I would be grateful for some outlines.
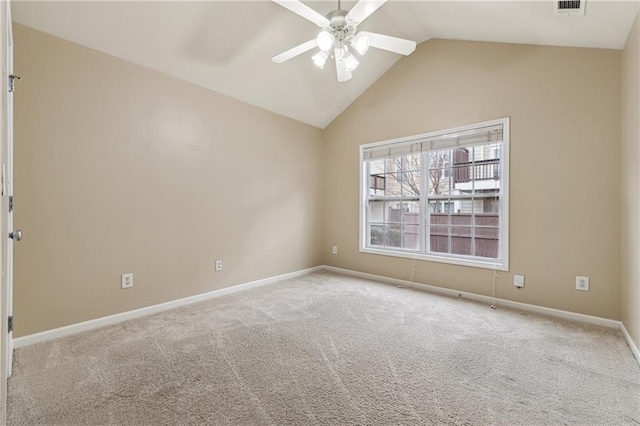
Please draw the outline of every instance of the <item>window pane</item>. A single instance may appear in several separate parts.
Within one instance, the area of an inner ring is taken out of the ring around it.
[[[386,184],[385,167],[385,160],[381,159],[379,160],[372,160],[367,162],[368,171],[369,175],[368,179],[369,195],[378,196],[383,196],[384,194]]]
[[[459,255],[472,255],[472,243],[473,245],[472,236],[472,228],[469,226],[451,226],[451,253]],[[452,221],[460,218],[456,218],[452,214]]]
[[[375,223],[371,223],[370,229],[370,237],[369,241],[370,245],[375,246],[385,246],[386,232],[384,224]]]
[[[499,177],[499,160],[491,159],[489,160],[480,160],[474,163],[471,169],[471,179],[475,180],[474,185],[475,192],[487,193],[485,192],[498,192],[500,188]]]
[[[369,201],[369,215],[368,215],[370,223],[380,223],[385,222],[385,218],[384,201]]]
[[[381,174],[385,173],[385,161],[381,159],[379,160],[372,160],[368,162],[369,168],[369,173],[372,174]]]
[[[489,258],[497,258],[499,250],[499,239],[500,235],[499,228],[499,216],[497,212],[485,212],[474,215],[475,226],[475,256]],[[498,200],[490,200],[493,201],[498,202]]]
[[[473,218],[471,214],[463,213],[453,213],[455,214],[451,214],[451,224],[455,226],[463,226],[468,227],[472,225],[472,218]]]
[[[418,224],[420,220],[419,207],[419,202],[415,201],[408,201],[402,203],[403,210],[402,221],[405,224]]]
[[[403,172],[401,185],[403,197],[418,197],[420,194],[420,171],[406,171],[408,172]]]
[[[465,236],[461,235],[453,236],[451,238],[451,253],[458,255],[472,255],[472,246],[473,242],[471,236]]]
[[[408,249],[416,250],[419,249],[419,237],[420,239],[419,224],[413,224],[411,225],[407,225],[403,226],[403,243],[402,247]]]
[[[499,216],[497,212],[493,212],[477,212],[474,216],[474,224],[479,227],[499,227]]]
[[[401,225],[392,224],[387,226],[387,240],[386,245],[390,247],[402,247],[402,229]]]
[[[493,239],[497,241],[499,238],[499,228],[497,227],[475,227],[475,234],[476,238],[478,238]]]
[[[418,154],[412,154],[414,155],[402,156],[384,160],[388,179],[389,188],[386,195],[389,196],[417,197],[420,193],[420,160],[421,156]]]
[[[422,154],[417,153],[419,154],[414,154],[403,157],[403,167],[405,171],[420,171],[421,169],[421,162]]]
[[[482,213],[498,213],[499,211],[499,198],[497,197],[495,198],[485,199],[483,200]],[[494,216],[497,217],[497,215]],[[496,224],[497,226],[497,221]]]
[[[402,187],[401,182],[398,181],[398,176],[395,172],[393,173],[387,173],[383,176],[385,176],[385,183],[386,187],[385,188],[384,195],[388,197],[400,197],[402,193]]]
[[[448,213],[444,212],[445,202],[439,201],[431,201],[429,204],[429,225],[429,235],[431,251],[442,253],[449,253],[449,236],[450,232],[449,225],[450,218]]]
[[[390,158],[385,160],[386,168],[386,172],[415,171],[419,171],[420,169],[421,154],[410,154],[412,155],[401,156]]]
[[[464,199],[459,201],[459,209],[456,210],[456,213],[467,214],[471,214],[479,210],[479,206],[484,202],[480,199]]]
[[[451,235],[455,237],[464,238],[471,238],[473,234],[473,231],[471,226],[452,226],[450,227],[451,231]]]
[[[438,169],[430,169],[428,174],[429,182],[428,181],[429,189],[429,196],[435,196],[446,195],[450,194],[450,179],[445,175],[446,169],[436,168]]]
[[[495,232],[496,237],[494,238],[489,237],[487,238],[481,236],[477,236],[475,240],[475,256],[487,258],[494,258],[494,259],[498,257],[499,245],[498,232]],[[498,231],[497,229],[494,231]]]
[[[382,161],[386,162],[385,163],[385,171],[388,172],[394,173],[400,169],[400,162],[398,158],[388,158]]]
[[[403,210],[402,206],[403,202],[394,201],[390,202],[385,202],[385,208],[386,218],[385,222],[398,224],[402,223]]]
[[[439,151],[437,152],[433,152],[428,155],[429,160],[428,167],[429,165],[428,177],[429,195],[435,196],[451,194],[451,176],[450,163],[451,151]]]
[[[420,234],[419,229],[419,225],[408,225],[404,226],[396,224],[392,224],[372,223],[370,232],[369,243],[371,246],[390,247],[402,248],[414,250],[419,249],[419,240]]]
[[[394,223],[418,223],[419,219],[419,201],[408,201],[389,201],[385,202],[385,222]]]
[[[453,193],[460,194],[476,194],[499,193],[500,189],[500,148],[499,144],[494,143],[483,145],[466,147],[460,148],[455,150],[453,156]]]
[[[378,196],[383,196],[385,191],[386,184],[386,180],[384,174],[373,174],[369,176],[369,195]]]
[[[469,163],[470,159],[469,152],[469,148],[458,148],[452,151],[452,176],[454,180],[454,183],[461,183],[468,182],[470,177],[469,172]]]
[[[449,253],[449,226],[431,226],[429,231],[430,245],[430,249],[432,252],[443,253]]]

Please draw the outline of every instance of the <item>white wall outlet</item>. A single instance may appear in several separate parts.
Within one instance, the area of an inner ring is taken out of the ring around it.
[[[585,291],[589,291],[589,277],[583,276],[576,276],[576,289],[578,290]]]
[[[217,271],[221,271],[222,269],[222,260],[217,260],[215,263],[215,270]]]
[[[338,253],[338,247],[336,246],[332,246],[332,253],[333,255],[337,255]]]
[[[523,288],[525,284],[525,276],[523,275],[514,275],[514,286],[518,288]]]
[[[132,288],[134,284],[134,278],[133,273],[128,273],[126,274],[122,274],[121,277],[121,288],[123,289]]]

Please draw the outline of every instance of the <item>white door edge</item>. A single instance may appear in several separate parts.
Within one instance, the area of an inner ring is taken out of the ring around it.
[[[12,192],[12,157],[13,153],[12,140],[13,135],[12,122],[13,118],[12,105],[12,95],[9,91],[9,77],[12,73],[12,62],[13,48],[11,20],[11,5],[9,1],[1,1],[0,6],[0,27],[2,31],[0,37],[2,41],[1,68],[0,97],[2,104],[0,108],[1,112],[0,123],[2,127],[0,131],[0,148],[2,155],[2,193],[0,207],[0,229],[2,241],[1,247],[0,278],[1,286],[0,293],[2,297],[0,308],[0,359],[0,424],[6,424],[7,402],[7,381],[11,374],[11,367],[13,351],[12,336],[8,329],[8,318],[12,313],[12,240],[8,238],[10,230],[12,230],[12,219],[8,207],[8,200]]]

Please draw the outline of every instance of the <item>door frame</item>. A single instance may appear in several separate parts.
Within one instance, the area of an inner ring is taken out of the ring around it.
[[[0,121],[1,125],[0,134],[0,196],[1,200],[0,205],[0,258],[0,274],[1,278],[0,291],[1,296],[0,313],[0,424],[6,424],[7,401],[7,381],[11,374],[11,369],[13,350],[12,334],[8,328],[8,319],[12,312],[12,241],[9,237],[9,233],[12,228],[12,214],[9,214],[9,197],[12,193],[13,146],[12,142],[13,134],[13,97],[9,89],[9,77],[12,73],[13,68],[13,49],[11,7],[10,0],[0,2],[0,26],[2,30],[0,36],[1,43],[0,68]]]

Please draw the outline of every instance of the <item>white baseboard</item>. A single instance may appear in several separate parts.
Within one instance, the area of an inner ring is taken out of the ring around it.
[[[37,333],[13,339],[13,346],[15,349],[55,339],[118,323],[124,321],[144,316],[213,298],[238,292],[272,283],[278,281],[297,277],[317,271],[323,270],[323,266],[318,266],[310,268],[263,279],[237,285],[197,295],[112,315]]]
[[[435,286],[421,283],[371,274],[340,268],[329,266],[324,266],[324,270],[396,285],[400,285],[426,291],[483,302],[489,304],[494,304],[526,311],[544,314],[555,317],[611,328],[619,329],[621,324],[619,321],[577,313],[529,304],[502,299],[495,299],[492,297]]]
[[[209,299],[250,289],[286,279],[294,278],[318,271],[324,270],[351,276],[383,282],[456,297],[523,310],[610,328],[620,329],[625,337],[633,353],[640,362],[640,352],[621,322],[613,320],[545,307],[501,299],[497,299],[487,296],[404,280],[329,266],[315,267],[254,281],[168,302],[66,326],[13,339],[13,347],[17,349],[23,347],[46,341],[79,333],[129,320]]]
[[[620,329],[628,345],[639,364],[640,364],[640,351],[638,347],[628,332],[625,326],[624,327],[624,323],[620,322]]]

